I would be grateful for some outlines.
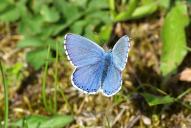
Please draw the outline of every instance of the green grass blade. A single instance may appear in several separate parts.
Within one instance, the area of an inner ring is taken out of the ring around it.
[[[115,0],[109,0],[110,14],[112,17],[113,18],[114,18],[116,14],[115,9]]]
[[[45,66],[42,82],[42,90],[41,94],[42,92],[42,97],[43,103],[45,107],[46,110],[50,110],[47,108],[49,108],[47,103],[46,94],[46,82],[48,67],[48,61],[47,63],[46,61]],[[50,50],[50,45],[48,48],[48,52],[47,59],[49,58]]]
[[[0,68],[3,82],[4,94],[4,102],[5,106],[4,117],[4,128],[8,128],[8,112],[9,114],[8,107],[9,107],[8,100],[8,87],[4,72],[3,66],[0,60]]]
[[[131,16],[134,11],[138,5],[138,3],[141,1],[137,0],[129,0],[128,5],[128,9],[120,13],[115,17],[115,21],[119,21],[128,20]]]
[[[56,66],[54,76],[54,113],[58,112],[57,111],[57,92],[58,78],[58,58],[59,52],[58,41],[56,44],[56,63],[55,61]]]

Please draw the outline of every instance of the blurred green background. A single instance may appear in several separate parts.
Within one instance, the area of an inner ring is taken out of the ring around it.
[[[139,127],[143,128],[148,127],[191,127],[190,115],[191,105],[191,91],[190,87],[191,77],[191,56],[190,52],[191,40],[191,27],[190,23],[191,7],[191,0],[0,0],[0,59],[1,63],[0,104],[0,119],[2,127],[41,128],[55,128],[70,127],[74,128],[83,127],[104,127],[108,128],[113,127]],[[128,35],[131,39],[132,45],[126,69],[123,73],[123,81],[122,90],[110,99],[99,94],[86,96],[73,88],[70,81],[70,76],[73,69],[65,57],[63,45],[64,37],[65,33],[73,33],[81,35],[90,39],[107,49],[112,47],[119,38],[124,35]]]

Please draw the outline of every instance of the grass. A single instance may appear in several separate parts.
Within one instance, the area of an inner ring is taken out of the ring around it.
[[[47,111],[49,111],[49,109],[46,96],[46,82],[47,78],[45,77],[47,77],[48,65],[48,60],[50,52],[50,46],[48,49],[47,62],[45,64],[44,73],[42,81],[42,98],[44,106]]]
[[[4,93],[4,102],[5,106],[4,110],[5,108],[4,113],[4,128],[8,128],[8,120],[9,110],[8,95],[8,87],[5,74],[3,66],[0,60],[0,69],[3,82],[2,85],[3,83]]]
[[[58,63],[59,51],[58,53],[59,50],[58,43],[56,43],[56,53],[55,66],[55,71],[54,72],[56,73],[53,74],[54,76],[53,75],[54,79],[54,113],[58,112],[57,111],[57,98],[58,84]]]
[[[128,1],[122,1],[122,6],[114,0],[109,0],[108,8],[96,10],[86,10],[72,18],[71,20],[66,19],[62,25],[62,31],[47,38],[54,40],[50,43],[56,44],[53,47],[49,45],[45,46],[43,41],[42,45],[33,43],[33,39],[30,45],[34,44],[34,49],[29,46],[30,51],[42,48],[48,51],[46,57],[44,66],[36,70],[30,67],[30,64],[18,71],[24,77],[19,79],[17,86],[28,76],[36,79],[27,81],[27,85],[22,93],[18,93],[15,86],[11,86],[14,82],[9,80],[7,76],[6,65],[2,65],[3,62],[11,66],[16,62],[20,61],[24,66],[26,64],[24,55],[28,52],[28,43],[26,40],[22,50],[14,54],[7,60],[5,59],[0,63],[0,67],[2,78],[4,97],[0,95],[0,99],[3,97],[4,104],[0,103],[0,107],[4,113],[4,127],[7,128],[10,124],[16,120],[22,119],[22,127],[31,128],[30,120],[25,117],[35,115],[43,115],[51,119],[54,115],[61,114],[72,115],[72,118],[75,117],[75,121],[65,127],[86,127],[103,126],[107,128],[117,127],[163,127],[173,127],[190,126],[191,123],[188,118],[190,114],[191,106],[185,99],[191,95],[191,90],[189,84],[183,81],[180,81],[178,77],[174,77],[170,75],[164,77],[160,70],[161,58],[161,51],[163,42],[161,41],[160,32],[165,17],[163,13],[169,13],[170,8],[164,12],[158,11],[148,15],[141,19],[137,20],[132,20],[125,22],[118,22],[115,24],[114,20],[117,14],[126,13]],[[103,35],[111,35],[104,39],[109,42],[108,45],[112,47],[118,38],[125,34],[131,37],[134,44],[129,54],[128,62],[126,69],[123,73],[123,86],[119,93],[111,98],[106,98],[100,94],[92,95],[86,95],[74,89],[71,84],[70,76],[72,72],[71,66],[64,55],[60,51],[60,45],[56,42],[58,38],[63,38],[65,32],[73,32],[70,28],[74,23],[77,27],[77,31],[82,30],[81,34],[87,35],[91,32],[99,37]],[[15,48],[18,40],[11,39],[15,33],[18,34],[15,29],[22,28],[22,24],[17,25],[23,20],[18,20],[12,24],[6,23],[4,27],[5,31],[2,35],[3,39],[7,38],[7,42],[3,41],[4,45],[0,44],[3,48],[3,55],[8,53]],[[83,21],[83,18],[94,16],[97,17],[102,10],[107,11],[111,19],[112,23],[108,24],[104,22],[98,22],[97,25],[90,24],[89,28],[84,25],[87,21]],[[190,47],[186,47],[188,55],[177,69],[175,75],[179,75],[181,71],[190,66]],[[102,25],[113,27],[111,34],[105,31],[101,34],[98,32]],[[61,23],[59,22],[66,18],[64,16],[57,22],[47,24],[53,28]],[[144,123],[142,115],[151,121],[150,126]],[[51,4],[43,3],[48,6],[55,7],[55,4]],[[124,19],[133,19],[133,17],[121,17]],[[31,77],[30,70],[34,71],[34,76]],[[23,97],[30,101],[29,106],[26,102]],[[188,44],[190,43],[190,35],[187,36]],[[40,29],[36,25],[34,19],[34,28]],[[46,37],[47,31],[45,29],[43,37]],[[8,102],[9,98],[11,103],[9,107]],[[95,16],[93,12],[99,12]],[[39,17],[42,13],[36,13]],[[18,81],[16,74],[14,78]],[[189,122],[190,124],[183,124],[185,122]],[[46,26],[47,22],[42,21]],[[38,33],[35,37],[40,37]],[[13,42],[10,46],[8,42]],[[38,123],[40,119],[34,121]],[[9,87],[9,96],[8,93],[8,86]],[[75,8],[72,5],[70,8]],[[6,36],[7,32],[10,35]],[[174,59],[170,57],[169,60]]]

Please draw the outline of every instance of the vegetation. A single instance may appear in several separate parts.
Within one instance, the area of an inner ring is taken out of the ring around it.
[[[191,48],[191,24],[190,20],[191,12],[191,0],[0,0],[0,86],[0,116],[1,126],[7,128],[56,128],[69,127],[73,128],[84,127],[104,127],[109,128],[114,127],[139,127],[143,128],[148,127],[191,127],[191,90],[190,86],[191,78]],[[105,97],[101,94],[91,95],[87,95],[80,92],[71,85],[70,76],[72,72],[72,67],[64,53],[63,42],[65,33],[73,33],[82,35],[94,41],[105,48],[111,48],[121,36],[128,35],[131,39],[132,44],[126,68],[123,74],[123,83],[121,91],[111,98]]]

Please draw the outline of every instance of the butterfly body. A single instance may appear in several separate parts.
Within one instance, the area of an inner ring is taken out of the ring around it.
[[[110,52],[106,52],[104,56],[104,59],[103,63],[104,63],[102,76],[101,83],[103,84],[104,81],[107,75],[110,64],[111,66],[112,60],[112,53]]]
[[[120,90],[122,82],[122,77],[121,75],[126,63],[129,47],[128,37],[125,36],[121,38],[120,39],[116,45],[114,46],[113,50],[106,52],[99,46],[93,42],[81,36],[73,34],[67,34],[65,37],[65,48],[67,56],[70,61],[75,67],[75,69],[71,77],[72,85],[81,91],[85,93],[92,94],[94,94],[101,91],[105,96],[111,96],[115,94]]]

